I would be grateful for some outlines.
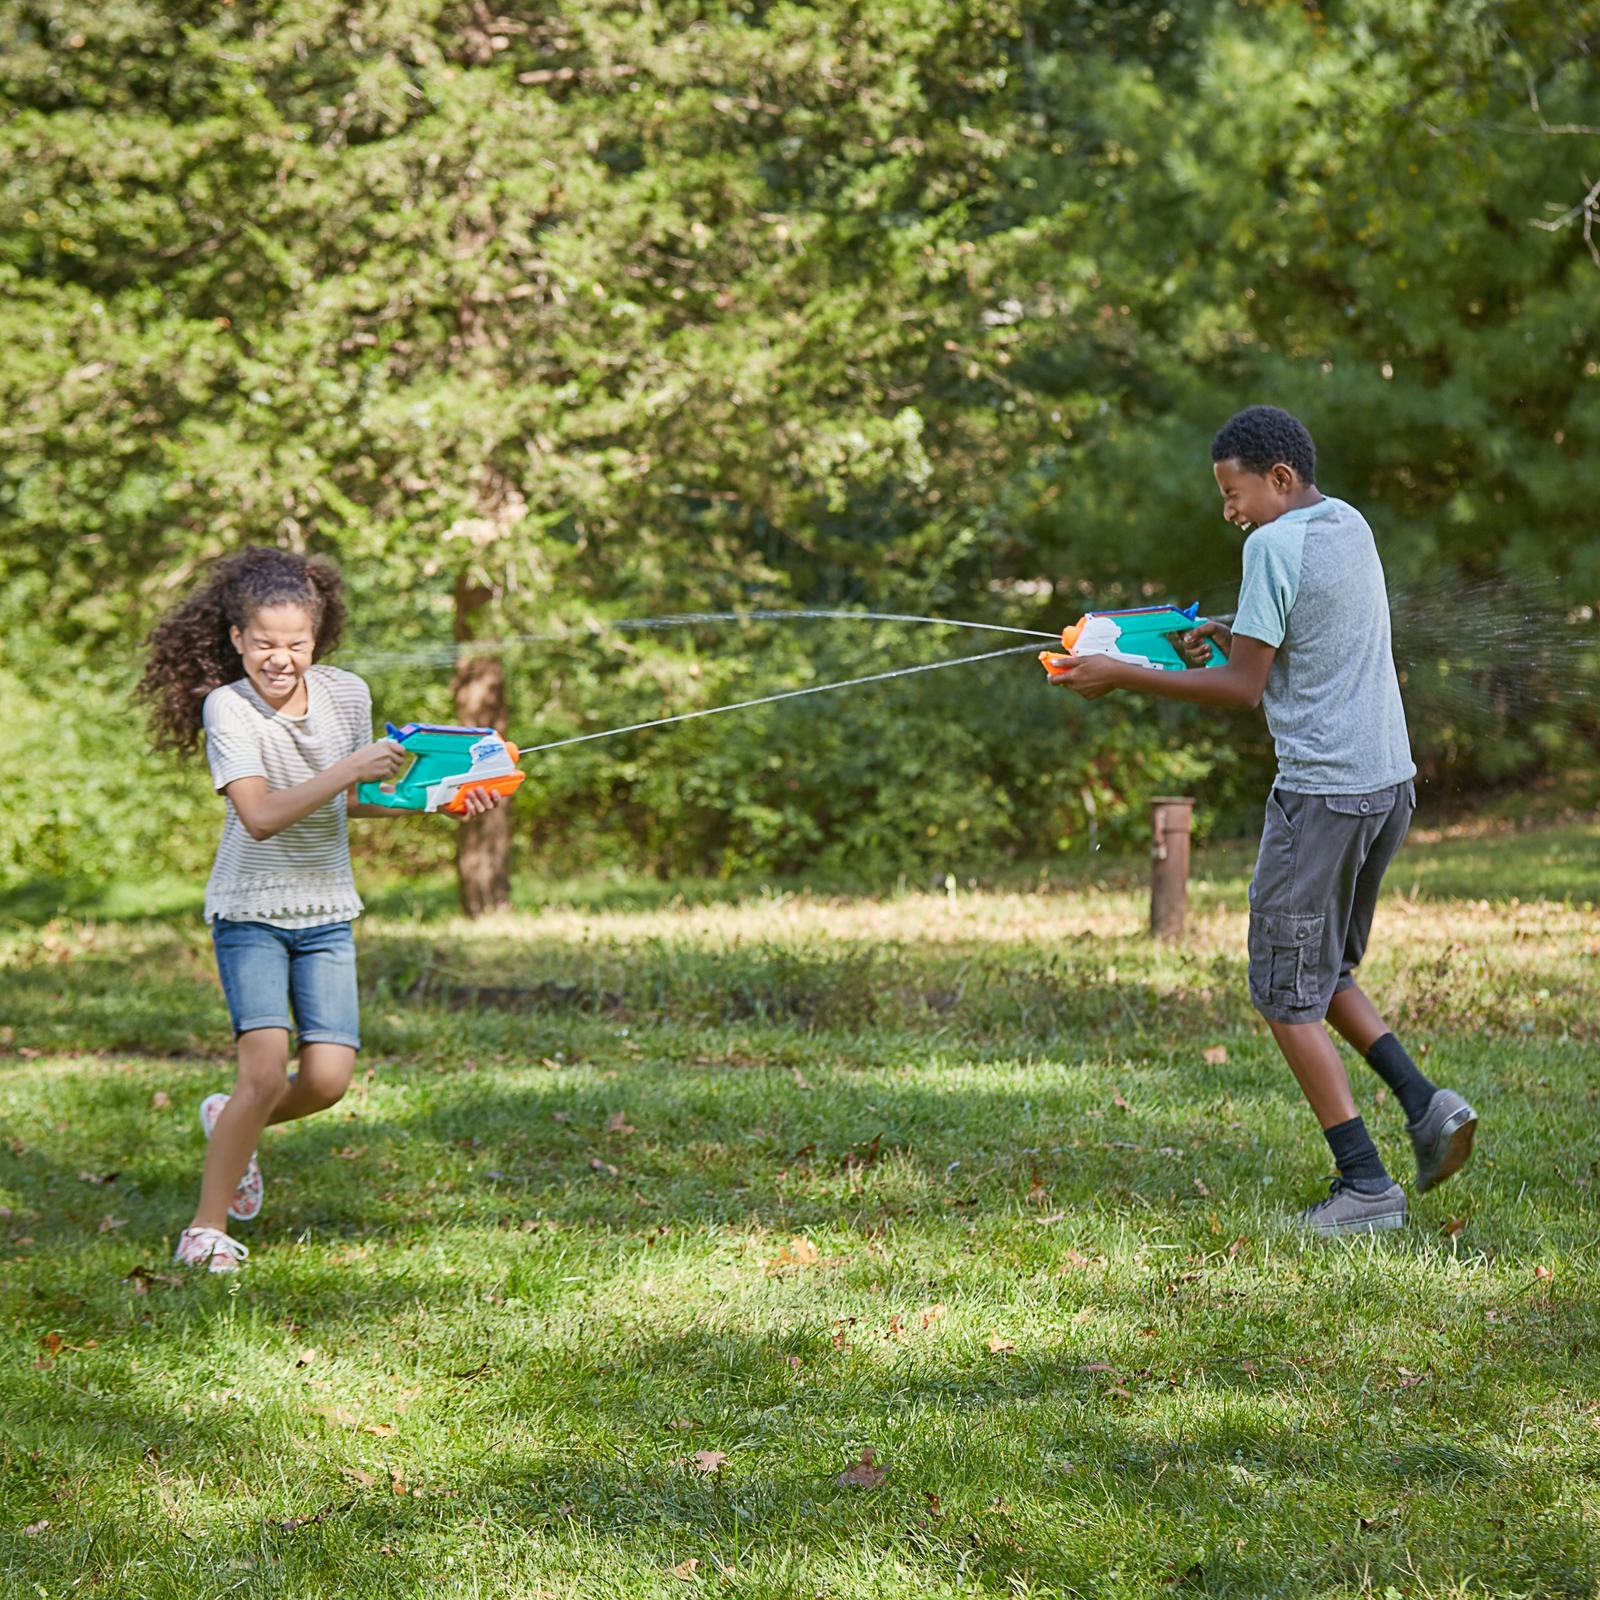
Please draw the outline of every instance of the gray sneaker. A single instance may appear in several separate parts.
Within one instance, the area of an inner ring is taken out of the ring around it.
[[[1402,1228],[1407,1223],[1408,1209],[1405,1193],[1397,1183],[1376,1194],[1362,1192],[1336,1176],[1331,1183],[1328,1197],[1301,1212],[1297,1218],[1299,1227],[1324,1237],[1371,1233]]]
[[[1412,1142],[1416,1158],[1418,1193],[1425,1193],[1450,1177],[1466,1163],[1472,1151],[1478,1118],[1476,1112],[1464,1098],[1453,1090],[1441,1088],[1434,1093],[1425,1112],[1417,1122],[1408,1124],[1406,1130]]]

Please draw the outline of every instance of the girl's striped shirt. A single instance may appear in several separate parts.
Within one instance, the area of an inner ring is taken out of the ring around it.
[[[344,791],[315,812],[269,839],[257,842],[245,829],[230,799],[205,899],[205,920],[253,921],[283,928],[302,928],[355,918],[362,910],[350,863]],[[262,776],[274,792],[304,782],[371,741],[371,695],[362,678],[332,666],[316,663],[306,673],[307,711],[297,718],[272,710],[247,678],[214,690],[203,705],[207,757],[216,791],[243,777]]]

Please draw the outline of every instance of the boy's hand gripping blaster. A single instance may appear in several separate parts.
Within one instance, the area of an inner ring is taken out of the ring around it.
[[[396,781],[358,785],[358,802],[403,811],[443,812],[456,816],[466,815],[463,797],[472,789],[512,796],[526,776],[516,767],[519,751],[492,728],[410,724],[400,728],[386,723],[388,737],[416,758]]]
[[[1160,670],[1188,670],[1196,664],[1183,656],[1176,642],[1207,619],[1198,616],[1198,602],[1186,609],[1168,605],[1088,613],[1063,631],[1062,642],[1067,655],[1052,651],[1040,651],[1040,659],[1047,671],[1059,671],[1074,658],[1100,654]],[[1208,653],[1204,666],[1214,666],[1225,659],[1213,640],[1204,640]]]

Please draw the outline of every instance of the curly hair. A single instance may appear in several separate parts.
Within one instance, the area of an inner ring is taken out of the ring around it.
[[[274,548],[253,546],[216,561],[200,586],[156,624],[145,641],[149,656],[135,695],[147,704],[151,734],[157,748],[183,752],[196,746],[203,726],[203,701],[210,692],[243,676],[242,658],[230,639],[231,627],[243,628],[257,611],[269,606],[302,605],[312,618],[315,637],[314,660],[335,649],[347,617],[340,570],[330,561]]]
[[[1212,462],[1235,459],[1249,472],[1263,476],[1280,463],[1292,467],[1306,486],[1314,484],[1316,449],[1313,438],[1302,422],[1286,411],[1274,406],[1256,405],[1247,408],[1234,415],[1216,434],[1211,447]]]

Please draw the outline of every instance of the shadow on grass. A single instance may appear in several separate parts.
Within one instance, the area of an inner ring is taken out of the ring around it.
[[[90,1388],[88,1373],[36,1379],[41,1414],[20,1395],[5,1425],[17,1462],[6,1469],[15,1522],[60,1509],[61,1476],[73,1459],[113,1460],[134,1483],[119,1511],[81,1519],[71,1545],[0,1532],[0,1559],[44,1582],[83,1578],[155,1598],[188,1593],[201,1574],[244,1592],[406,1594],[442,1582],[441,1544],[464,1592],[512,1592],[565,1573],[630,1591],[692,1558],[708,1577],[729,1568],[759,1595],[806,1595],[865,1561],[881,1578],[933,1592],[960,1584],[995,1593],[1155,1592],[1170,1586],[1206,1594],[1326,1593],[1430,1570],[1472,1576],[1487,1592],[1590,1595],[1597,1573],[1594,1538],[1558,1476],[1448,1434],[1391,1445],[1362,1424],[1358,1367],[1308,1381],[1199,1352],[1110,1373],[1061,1347],[1001,1360],[980,1350],[834,1347],[832,1325],[798,1311],[768,1339],[706,1326],[602,1341],[504,1340],[488,1360],[466,1340],[434,1355],[465,1364],[391,1443],[313,1421],[308,1401],[244,1411],[222,1394],[157,1411]],[[264,1483],[249,1517],[213,1507],[197,1532],[170,1493],[210,1475]],[[307,1315],[305,1298],[267,1284],[241,1319],[234,1337],[282,1343],[281,1324]],[[229,1299],[209,1284],[164,1315],[167,1336],[205,1337]],[[484,1430],[480,1444],[424,1469],[418,1444],[470,1420]],[[376,1284],[364,1309],[373,1324],[416,1314],[414,1286]],[[276,1458],[293,1447],[318,1463],[294,1499],[273,1488]],[[842,1485],[838,1475],[869,1446],[888,1475],[874,1488]],[[1592,1330],[1598,1308],[1581,1296],[1573,1319]],[[49,1425],[44,1465],[32,1448]]]

